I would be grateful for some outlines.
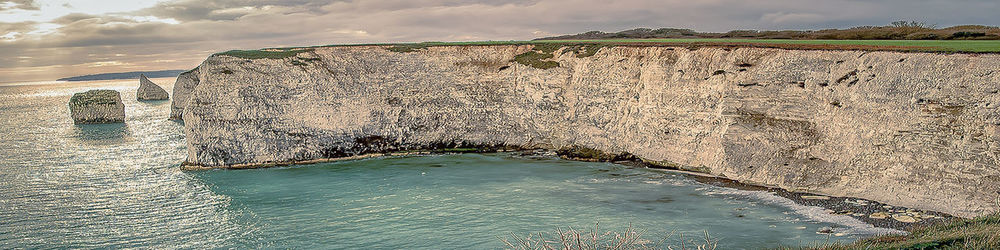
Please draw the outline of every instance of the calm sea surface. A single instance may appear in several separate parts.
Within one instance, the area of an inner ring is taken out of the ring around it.
[[[708,232],[725,249],[795,246],[828,241],[828,235],[816,232],[826,226],[843,235],[830,237],[829,241],[849,241],[879,230],[845,217],[826,215],[820,208],[800,206],[765,192],[732,190],[698,183],[683,175],[603,163],[572,162],[550,157],[525,158],[511,154],[474,154],[372,159],[302,166],[249,170],[181,171],[178,166],[186,156],[182,122],[168,121],[170,101],[136,102],[137,80],[0,86],[0,248],[74,247],[87,248],[318,248],[488,249],[504,247],[497,238],[513,233],[551,232],[557,227],[592,228],[599,222],[601,230],[623,229],[630,223],[654,240],[675,232],[666,244],[675,244],[682,233],[688,240]],[[73,93],[91,89],[112,89],[120,91],[126,105],[126,124],[73,126],[66,103]],[[170,92],[174,79],[152,79]]]

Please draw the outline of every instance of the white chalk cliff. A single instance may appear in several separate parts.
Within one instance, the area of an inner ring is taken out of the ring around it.
[[[967,217],[998,210],[993,203],[1000,191],[1000,55],[796,50],[754,48],[606,47],[591,56],[564,48],[551,53],[558,66],[544,70],[514,62],[515,56],[533,50],[531,45],[429,47],[403,53],[386,46],[356,46],[303,49],[286,57],[251,59],[221,54],[212,56],[194,70],[181,75],[175,85],[172,117],[184,119],[188,154],[186,165],[205,167],[236,167],[354,156],[363,154],[450,147],[507,147],[561,149],[576,147],[615,153],[627,153],[656,164],[712,174],[743,182],[830,195],[859,197],[902,206],[939,211]]]

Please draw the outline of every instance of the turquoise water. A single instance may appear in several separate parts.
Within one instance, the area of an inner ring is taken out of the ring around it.
[[[707,230],[723,249],[791,246],[827,241],[829,235],[816,233],[821,227],[833,227],[839,236],[829,236],[831,241],[848,241],[880,231],[848,218],[826,215],[820,208],[804,207],[765,192],[736,190],[701,184],[683,175],[605,163],[570,162],[552,157],[524,157],[513,154],[474,154],[372,159],[302,166],[249,170],[181,171],[177,166],[184,158],[183,123],[166,120],[170,102],[135,102],[136,80],[0,87],[0,223],[0,248],[72,247],[91,248],[205,248],[337,248],[490,249],[504,246],[497,238],[508,233],[551,232],[556,227],[592,228],[598,222],[602,229],[622,229],[630,222],[654,240],[675,231],[668,244],[676,243],[680,232],[690,238]],[[95,88],[120,90],[126,103],[126,125],[73,125],[66,104],[73,93]],[[174,79],[152,79],[169,90]]]

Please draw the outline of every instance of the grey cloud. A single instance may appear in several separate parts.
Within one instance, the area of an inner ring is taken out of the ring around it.
[[[153,7],[139,11],[138,13],[147,14],[163,18],[173,18],[182,21],[213,20],[233,20],[250,14],[259,13],[286,13],[313,10],[334,1],[319,1],[297,0],[282,1],[280,0],[256,0],[250,1],[228,0],[181,0],[170,2],[160,3]],[[267,7],[275,8],[270,10],[265,10]]]
[[[0,11],[11,9],[37,10],[39,10],[39,6],[35,2],[34,0],[5,0],[0,2]],[[12,7],[8,8],[2,7],[10,4],[8,3],[13,3]]]
[[[33,39],[0,42],[0,54],[14,55],[0,61],[0,69],[19,67],[45,67],[57,65],[80,63],[103,60],[116,52],[127,51],[131,54],[153,54],[182,61],[171,64],[157,63],[135,59],[134,64],[145,67],[164,67],[172,65],[195,65],[213,51],[270,47],[357,43],[480,40],[524,40],[547,35],[577,33],[592,30],[616,31],[640,27],[669,27],[690,28],[702,31],[726,31],[736,29],[808,29],[841,28],[863,25],[881,25],[896,20],[914,20],[946,26],[962,24],[1000,25],[1000,2],[991,0],[873,0],[786,0],[764,1],[712,0],[703,1],[681,0],[535,0],[496,1],[482,0],[340,0],[306,1],[255,0],[251,1],[223,0],[180,0],[162,3],[136,12],[104,15],[71,14],[52,21],[63,26],[54,33]],[[37,23],[0,23],[0,31],[29,32]],[[123,16],[152,16],[177,19],[179,24],[136,21]],[[45,53],[69,53],[73,55],[49,56]],[[31,60],[15,59],[19,56],[32,56]],[[102,56],[77,56],[82,53]],[[159,52],[141,52],[145,49]]]
[[[59,24],[64,25],[83,20],[92,19],[99,19],[103,17],[99,16],[81,13],[72,13],[67,15],[57,18],[49,22]]]
[[[17,32],[24,33],[33,30],[37,24],[36,22],[20,22],[16,23],[0,23],[0,35],[6,34],[10,32]]]

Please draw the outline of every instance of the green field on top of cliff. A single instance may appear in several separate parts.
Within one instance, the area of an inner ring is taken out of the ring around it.
[[[878,50],[924,52],[977,53],[991,53],[1000,52],[1000,40],[798,40],[776,39],[749,39],[727,38],[665,38],[663,39],[607,39],[585,40],[546,40],[524,41],[490,41],[468,42],[428,42],[403,45],[438,46],[477,45],[535,44],[566,44],[595,43],[619,45],[678,46],[761,47],[796,49],[845,50]]]
[[[402,53],[418,51],[428,47],[443,46],[475,46],[498,45],[535,45],[546,44],[577,45],[598,44],[606,46],[672,46],[693,48],[706,47],[740,48],[742,47],[792,49],[801,50],[849,50],[872,51],[926,52],[939,53],[1000,53],[1000,40],[799,40],[775,39],[707,38],[657,38],[653,39],[605,39],[583,40],[483,41],[451,42],[389,43],[347,44],[276,48],[268,48],[256,50],[235,50],[218,53],[215,55],[226,55],[243,58],[254,59],[266,58],[277,59],[291,57],[315,48],[353,46],[391,46],[388,50]]]

